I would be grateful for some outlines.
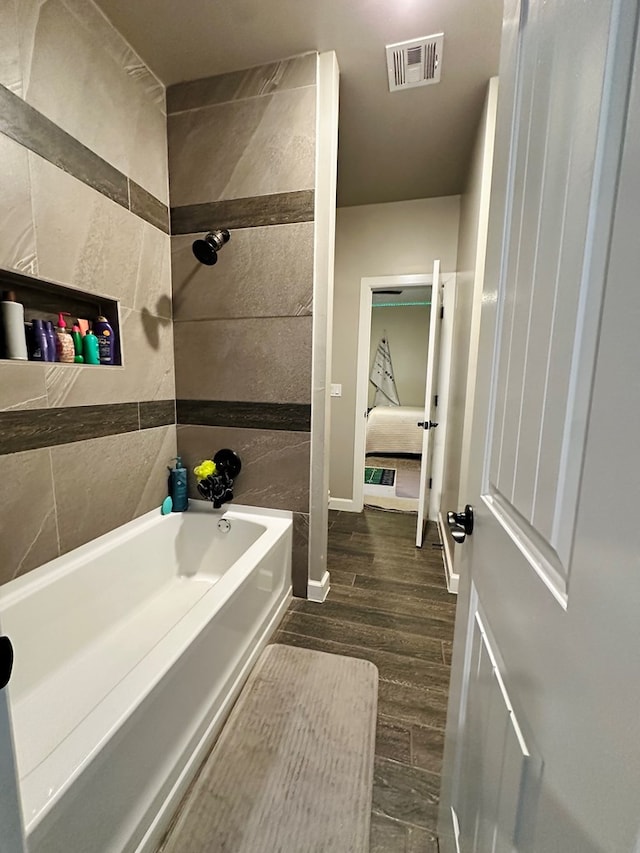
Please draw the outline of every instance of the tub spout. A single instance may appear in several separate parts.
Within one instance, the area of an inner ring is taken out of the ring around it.
[[[241,469],[241,460],[235,451],[225,449],[218,451],[213,458],[215,465],[215,472],[199,480],[197,487],[201,496],[207,500],[211,501],[215,509],[221,508],[223,504],[233,500],[233,487],[234,481]]]

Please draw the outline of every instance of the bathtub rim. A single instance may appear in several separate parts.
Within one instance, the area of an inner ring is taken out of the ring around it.
[[[0,585],[0,628],[2,624],[2,612],[31,594],[75,570],[78,566],[92,558],[101,556],[112,548],[160,524],[179,520],[186,513],[172,513],[163,517],[158,507],[121,525],[27,572]],[[279,520],[286,528],[286,523],[293,520],[293,511],[239,505],[231,505],[215,510],[209,502],[191,499],[188,513],[201,514],[209,514],[214,519],[237,516],[260,524],[265,517],[271,519],[277,524]]]

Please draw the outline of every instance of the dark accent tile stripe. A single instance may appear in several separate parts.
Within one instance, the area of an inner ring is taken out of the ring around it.
[[[145,189],[129,178],[130,198],[130,208],[131,212],[146,220],[151,224],[168,234],[169,232],[169,210],[167,206]]]
[[[83,440],[175,424],[175,401],[167,400],[52,408],[9,411],[0,412],[0,455],[59,445]]]
[[[0,84],[0,131],[13,140],[135,214],[168,233],[168,208],[150,193],[132,181],[120,171],[4,86]]]
[[[167,400],[151,401],[143,401],[139,402],[140,429],[147,429],[161,426],[174,424],[176,421],[175,402],[172,398]]]
[[[314,221],[314,190],[301,190],[293,192],[281,193],[244,198],[230,199],[171,208],[171,230],[173,234],[189,234],[218,227],[235,228],[243,228]]]
[[[311,406],[306,404],[287,404],[259,402],[176,400],[177,424],[233,427],[251,429],[298,431],[309,432],[311,427]]]
[[[45,409],[0,412],[0,454],[6,454],[69,443],[94,438],[139,430],[138,403],[115,404]]]
[[[167,114],[201,108],[231,101],[270,94],[274,92],[303,87],[315,84],[316,52],[243,70],[225,73],[211,77],[176,84],[167,88]]]

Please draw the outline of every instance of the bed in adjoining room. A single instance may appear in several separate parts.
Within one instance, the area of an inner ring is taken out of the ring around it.
[[[424,420],[424,408],[401,406],[375,406],[368,414],[367,420],[365,453],[369,455],[374,454],[402,455],[407,454],[420,456],[422,448],[423,430],[418,426],[418,422]]]

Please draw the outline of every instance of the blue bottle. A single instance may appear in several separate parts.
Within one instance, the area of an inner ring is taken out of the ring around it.
[[[30,356],[33,361],[51,361],[49,349],[49,340],[45,332],[44,321],[34,318],[31,324],[31,345]]]
[[[169,492],[173,503],[172,512],[183,512],[187,510],[189,505],[188,495],[187,470],[183,465],[180,457],[175,457],[176,464],[174,468],[169,468],[170,473],[169,478]]]
[[[49,344],[47,356],[47,361],[53,362],[58,360],[57,355],[56,338],[52,321],[45,321],[44,326],[45,334]]]

